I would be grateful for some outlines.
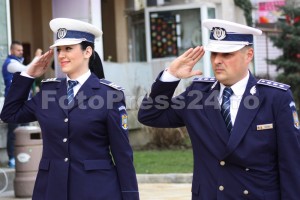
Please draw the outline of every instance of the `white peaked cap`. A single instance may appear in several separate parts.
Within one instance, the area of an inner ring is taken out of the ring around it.
[[[247,45],[253,45],[253,35],[257,36],[262,34],[262,31],[258,29],[244,25],[224,20],[216,19],[206,19],[208,20],[203,20],[202,25],[210,30],[210,37],[209,42],[205,47],[204,45],[204,50],[213,52],[226,53],[237,51],[241,49]]]
[[[96,38],[101,36],[102,35],[102,31],[97,27],[89,23],[78,20],[67,18],[54,18],[56,19],[52,19],[49,23],[51,29],[56,35],[56,40],[54,44],[50,46],[51,49],[55,48],[53,47],[61,46],[78,44],[84,41],[88,41],[89,42],[94,43],[95,39]]]

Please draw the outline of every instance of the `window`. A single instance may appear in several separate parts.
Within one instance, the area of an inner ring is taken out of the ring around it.
[[[145,39],[146,41],[145,34],[145,27],[144,16],[144,12],[135,12],[137,13],[133,13],[129,14],[129,24],[131,24],[131,32],[129,41],[129,48],[131,52],[129,54],[130,58],[130,62],[131,61],[137,62],[146,61],[146,46]]]
[[[200,9],[186,9],[184,10],[180,10],[160,11],[150,12],[149,14],[150,28],[151,58],[154,59],[158,58],[175,57],[179,55],[187,49],[191,47],[196,46],[201,44],[201,22]]]
[[[201,45],[206,41],[203,41],[203,36],[201,28],[201,20],[208,18],[215,18],[215,8],[199,4],[199,7],[195,7],[195,5],[184,4],[182,5],[177,5],[158,7],[152,7],[146,8],[145,13],[145,20],[147,52],[147,62],[156,59],[161,59],[171,57],[176,57],[181,54],[189,48]]]
[[[2,70],[2,66],[9,52],[9,48],[8,50],[11,35],[8,34],[10,31],[9,17],[7,16],[11,15],[7,12],[9,9],[9,0],[5,0],[7,1],[0,1],[0,28],[1,32],[0,37],[0,65]],[[3,97],[4,95],[4,83],[2,75],[2,73],[1,72],[0,79],[0,97]]]

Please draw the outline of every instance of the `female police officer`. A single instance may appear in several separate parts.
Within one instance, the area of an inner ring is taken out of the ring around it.
[[[89,64],[93,63],[95,55],[94,48],[94,39],[102,34],[98,28],[90,24],[77,20],[62,18],[56,18],[49,23],[53,32],[57,34],[57,39],[50,49],[57,48],[58,60],[62,70],[67,76],[63,79],[50,79],[44,80],[40,92],[30,100],[26,101],[29,90],[35,78],[40,76],[44,73],[53,54],[53,49],[43,55],[37,63],[21,74],[15,74],[10,91],[6,99],[1,115],[2,121],[19,123],[39,121],[43,136],[43,152],[33,194],[33,200],[60,200],[105,199],[109,200],[128,199],[132,200],[139,199],[138,189],[135,171],[133,164],[133,153],[128,138],[127,116],[122,88],[103,79],[99,79],[93,72],[95,68],[89,69]]]

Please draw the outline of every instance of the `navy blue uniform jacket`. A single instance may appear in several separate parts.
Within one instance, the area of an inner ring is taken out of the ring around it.
[[[63,103],[66,98],[66,94],[67,88],[66,79],[59,80],[55,79],[50,80],[42,84],[40,92],[30,100],[27,101],[29,91],[34,80],[15,73],[10,90],[6,99],[1,115],[1,119],[6,122],[22,123],[27,122],[38,121],[41,128],[43,140],[43,151],[33,195],[33,200],[83,200],[87,199],[94,200],[139,200],[138,188],[135,171],[133,164],[133,153],[128,138],[127,116],[126,113],[123,92],[108,86],[100,83],[99,79],[93,73],[81,87],[74,99],[74,104],[71,108],[67,108]],[[112,100],[109,96],[113,96]]]
[[[171,98],[179,82],[161,82],[158,78],[152,86],[151,94],[143,100],[138,115],[138,120],[145,125],[164,128],[186,126],[192,143],[194,159],[194,169],[192,185],[192,200],[300,200],[300,132],[295,111],[295,105],[290,91],[259,84],[251,74],[239,108],[231,135],[228,132],[221,114],[219,103],[217,99],[220,87],[218,82],[212,82],[194,81],[181,95]]]

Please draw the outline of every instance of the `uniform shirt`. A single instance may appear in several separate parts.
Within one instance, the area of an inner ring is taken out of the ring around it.
[[[87,72],[80,76],[76,79],[78,82],[78,84],[77,85],[73,87],[74,96],[76,96],[76,95],[80,88],[85,82],[89,77],[91,75],[91,71],[89,69]],[[67,84],[69,80],[72,80],[67,76],[66,75],[67,80]]]
[[[230,87],[233,91],[233,93],[231,97],[230,98],[230,112],[232,124],[233,126],[237,115],[238,109],[247,85],[249,78],[249,72],[248,72],[246,77],[236,83]],[[222,97],[223,91],[226,86],[221,83],[220,84],[220,90],[218,98],[220,106],[222,103]]]
[[[248,72],[245,78],[244,78],[233,85],[231,87],[232,91],[233,89],[233,94],[230,98],[230,112],[232,124],[233,126],[237,115],[238,110],[242,97],[243,93],[244,94],[249,78],[249,72]],[[181,80],[171,74],[167,71],[164,71],[164,72],[160,78],[161,81],[164,82],[171,82],[177,81]],[[226,86],[221,83],[220,84],[220,90],[219,94],[218,99],[220,106],[222,103],[222,97],[223,91]]]

